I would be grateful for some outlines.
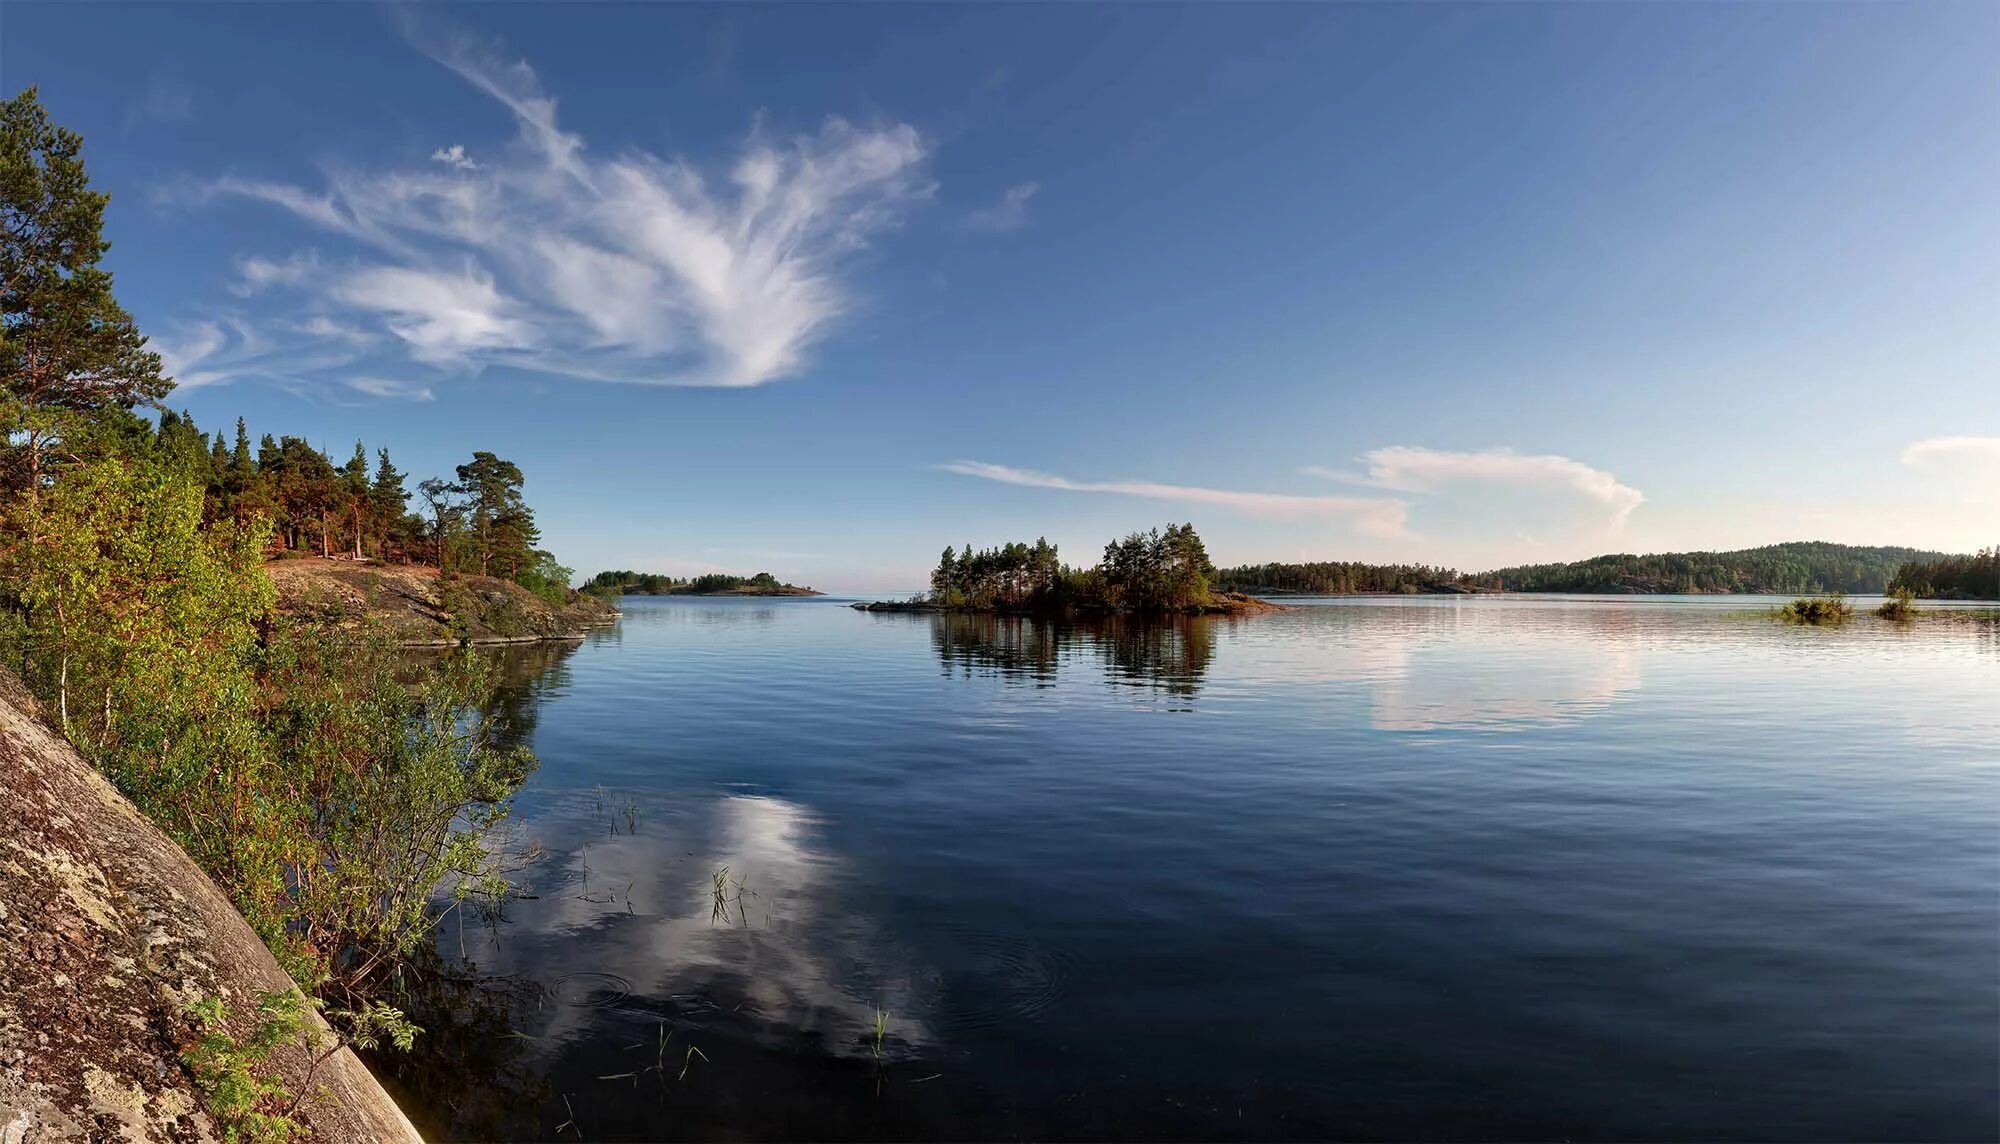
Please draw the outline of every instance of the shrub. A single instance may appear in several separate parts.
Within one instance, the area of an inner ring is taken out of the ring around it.
[[[1908,620],[1914,618],[1916,611],[1913,603],[1914,593],[1909,587],[1897,587],[1891,597],[1876,609],[1876,614],[1881,617],[1894,620]]]
[[[202,524],[202,488],[167,464],[116,458],[73,469],[18,516],[23,540],[5,552],[4,586],[13,607],[5,635],[25,678],[58,718],[67,737],[219,883],[301,986],[362,996],[381,968],[396,965],[428,937],[439,892],[455,903],[504,890],[488,839],[535,761],[524,748],[503,746],[481,705],[486,693],[484,660],[469,652],[414,672],[388,638],[281,621],[257,638],[274,594],[260,562],[264,529]]]
[[[1800,597],[1776,610],[1778,616],[1790,622],[1813,624],[1837,624],[1845,621],[1852,616],[1853,608],[1840,593],[1824,596]]]

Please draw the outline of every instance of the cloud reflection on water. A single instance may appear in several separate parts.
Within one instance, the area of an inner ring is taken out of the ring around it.
[[[694,1030],[713,1020],[758,1021],[773,1044],[809,1038],[835,1054],[867,1055],[864,1038],[878,1006],[893,1015],[895,1036],[906,1047],[930,1040],[916,1005],[920,992],[904,967],[909,961],[844,894],[842,863],[817,844],[821,825],[804,805],[768,795],[727,795],[689,811],[642,806],[632,827],[617,793],[607,793],[601,813],[595,792],[578,792],[532,826],[553,854],[527,876],[536,899],[516,902],[498,933],[470,952],[485,970],[526,973],[557,981],[533,1036],[558,1043],[588,1038],[600,1020],[640,1017]],[[716,902],[714,876],[725,867],[725,904]],[[588,949],[587,959],[565,951]]]

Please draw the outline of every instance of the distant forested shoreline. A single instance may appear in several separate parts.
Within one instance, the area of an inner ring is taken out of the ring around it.
[[[2000,546],[1994,546],[1970,555],[1947,556],[1932,560],[1910,561],[1900,568],[1888,586],[1891,592],[1907,591],[1916,598],[1959,599],[2000,599]]]
[[[716,573],[687,578],[625,570],[611,570],[598,573],[582,586],[581,591],[603,595],[733,595],[756,596],[815,596],[823,594],[816,589],[782,582],[768,572],[760,572],[748,577]]]
[[[1994,548],[1965,556],[1893,546],[1856,546],[1822,542],[1790,542],[1734,551],[1604,555],[1580,561],[1517,566],[1478,573],[1461,573],[1448,568],[1411,564],[1374,565],[1355,562],[1271,563],[1221,569],[1214,576],[1217,587],[1254,594],[1447,594],[1483,592],[1623,594],[1786,594],[1835,592],[1875,595],[1906,587],[1918,598],[2000,599]]]
[[[1745,594],[1787,594],[1807,592],[1883,593],[1904,564],[1945,559],[1946,553],[1888,546],[1855,546],[1823,542],[1790,542],[1734,551],[1607,555],[1570,563],[1534,565],[1505,568],[1468,577],[1467,582],[1476,587],[1522,592]]]

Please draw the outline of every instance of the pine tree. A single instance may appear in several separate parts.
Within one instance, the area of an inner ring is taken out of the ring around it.
[[[367,453],[361,441],[357,440],[352,457],[340,471],[339,484],[352,525],[352,555],[357,561],[364,558],[364,513],[370,494]]]
[[[108,194],[91,190],[81,159],[81,137],[51,123],[34,87],[0,104],[0,386],[4,386],[7,475],[10,486],[27,490],[31,503],[39,497],[48,468],[72,459],[64,444],[96,414],[157,402],[173,388],[130,316],[112,295],[112,275],[99,265],[109,246],[101,234]]]
[[[373,528],[382,545],[381,555],[386,561],[392,549],[407,559],[405,520],[410,493],[405,486],[405,475],[392,464],[388,450],[384,448],[378,451],[378,463],[369,495],[369,513]]]

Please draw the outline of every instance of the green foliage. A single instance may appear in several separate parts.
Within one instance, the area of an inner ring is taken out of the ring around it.
[[[494,726],[482,660],[471,655],[417,670],[386,640],[270,620],[274,589],[262,566],[268,548],[408,559],[428,539],[441,555],[456,546],[552,595],[568,574],[534,543],[516,468],[483,453],[459,473],[476,491],[447,486],[434,538],[408,512],[404,477],[381,451],[372,477],[363,445],[338,467],[301,438],[264,436],[255,449],[240,419],[231,443],[167,409],[151,424],[131,411],[169,389],[98,266],[104,196],[87,190],[74,134],[52,127],[31,92],[0,105],[0,375],[8,480],[0,481],[0,651],[57,717],[66,736],[220,885],[300,985],[344,999],[333,1015],[354,1045],[410,1047],[418,1027],[370,993],[415,954],[432,955],[429,932],[445,911],[506,890],[494,836],[534,758]],[[199,1036],[185,1058],[228,1140],[282,1140],[295,1131],[285,1092],[257,1067],[271,1049],[301,1034],[303,998],[287,992],[260,997],[252,1029],[239,1041],[217,1000],[193,1008]]]
[[[1106,546],[1103,562],[1097,568],[1075,569],[1061,564],[1057,547],[1041,539],[1032,545],[1016,542],[984,550],[946,548],[932,574],[929,602],[942,607],[1006,611],[1043,611],[1071,609],[1167,612],[1197,611],[1211,602],[1210,579],[1214,573],[1203,544],[1190,523],[1130,535]]]
[[[1776,616],[1790,622],[1810,624],[1834,624],[1843,623],[1852,616],[1853,607],[1838,593],[1829,596],[1801,597],[1788,604],[1774,610]]]
[[[514,581],[552,605],[561,606],[567,603],[571,595],[569,582],[574,574],[573,570],[558,563],[551,553],[537,550],[529,566],[515,576]]]
[[[260,663],[266,704],[260,722],[281,753],[282,788],[269,794],[296,810],[302,860],[289,865],[285,928],[317,954],[336,985],[353,994],[383,969],[398,966],[426,942],[438,916],[436,899],[442,892],[454,907],[469,898],[494,898],[507,890],[491,839],[509,812],[512,795],[536,764],[525,747],[501,744],[494,716],[482,707],[490,689],[487,660],[468,648],[410,678],[403,658],[386,639],[298,626],[276,630]]]
[[[1203,544],[1190,523],[1129,535],[1123,540],[1107,545],[1100,569],[1106,602],[1113,606],[1142,611],[1179,611],[1197,608],[1209,603],[1212,568]]]
[[[1953,599],[2000,599],[2000,545],[1969,555],[1943,556],[1927,560],[1912,560],[1898,568],[1891,583],[1892,590],[1909,592],[1913,597]]]
[[[423,1029],[413,1023],[403,1011],[382,1002],[371,1002],[357,1009],[332,1011],[326,1015],[344,1029],[343,1043],[358,1051],[376,1050],[388,1044],[403,1052],[410,1052]]]
[[[5,487],[37,496],[51,469],[85,453],[76,446],[102,414],[156,402],[172,388],[131,318],[112,296],[112,276],[99,265],[109,246],[101,234],[108,194],[91,190],[81,157],[82,140],[76,133],[51,122],[33,87],[0,104],[0,391],[0,429],[4,434]]]
[[[244,655],[253,641],[251,622],[266,611],[274,597],[258,568],[264,533],[254,525],[202,527],[202,492],[184,475],[154,460],[112,458],[77,468],[48,492],[17,507],[20,543],[9,550],[0,570],[26,627],[20,634],[24,674],[54,696],[60,717],[74,736],[97,742],[112,737],[114,714],[143,718],[158,693],[214,676],[217,666]]]
[[[1890,598],[1876,609],[1876,614],[1883,618],[1895,620],[1908,620],[1914,618],[1916,611],[1914,604],[1915,595],[1909,587],[1898,587],[1893,590]]]
[[[1066,568],[1060,563],[1057,547],[1040,538],[1032,545],[1016,542],[976,552],[968,543],[962,553],[947,547],[931,577],[931,601],[943,606],[1016,610],[1059,606],[1069,586]]]
[[[254,1023],[248,1035],[240,1040],[231,1033],[227,1011],[219,997],[207,997],[191,1006],[187,1013],[196,1025],[197,1040],[182,1057],[225,1141],[245,1144],[270,1144],[291,1139],[303,1128],[290,1114],[297,1104],[288,1090],[263,1068],[272,1049],[299,1038],[304,1025],[304,998],[295,990],[259,993]]]
[[[383,966],[396,964],[424,940],[434,919],[433,895],[490,895],[504,888],[488,838],[507,813],[508,799],[535,764],[525,749],[499,745],[493,719],[483,712],[486,661],[469,653],[416,673],[387,639],[281,621],[257,639],[274,593],[260,566],[261,531],[224,522],[202,526],[202,492],[190,477],[155,459],[110,459],[73,469],[18,512],[27,532],[0,567],[13,610],[7,647],[31,687],[47,699],[71,740],[220,883],[303,984],[359,989]]]
[[[239,1040],[231,1031],[227,1010],[219,997],[202,998],[186,1010],[197,1031],[195,1043],[182,1053],[182,1061],[202,1093],[205,1106],[228,1141],[244,1144],[279,1144],[307,1130],[294,1116],[306,1095],[293,1096],[265,1066],[273,1049],[296,1042],[315,1052],[302,1087],[308,1092],[320,1066],[343,1047],[366,1051],[389,1045],[408,1053],[422,1031],[401,1010],[380,1001],[326,1014],[341,1034],[327,1039],[307,1016],[307,1000],[297,989],[260,992],[250,1033]]]
[[[462,513],[470,532],[471,552],[481,574],[514,579],[534,564],[539,533],[532,514],[522,499],[523,475],[518,466],[489,452],[475,452],[472,461],[457,467],[455,490],[462,499]]]

